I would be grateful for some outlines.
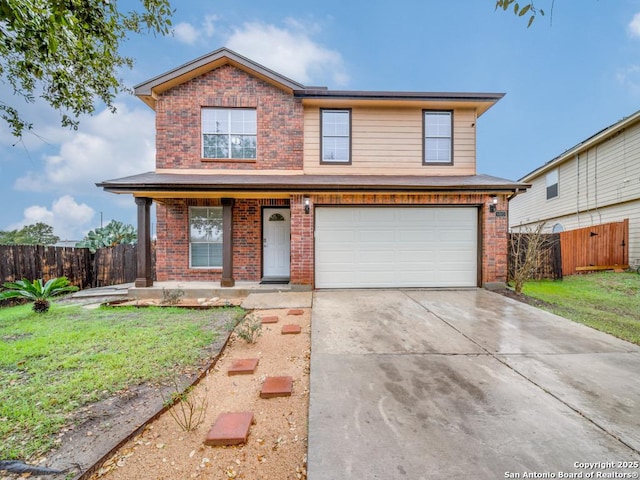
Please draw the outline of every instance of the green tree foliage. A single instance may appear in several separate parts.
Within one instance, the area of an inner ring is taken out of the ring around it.
[[[70,285],[66,276],[51,279],[44,283],[42,279],[36,279],[32,281],[25,279],[14,282],[6,282],[3,285],[6,290],[0,292],[0,300],[15,298],[24,298],[34,301],[33,310],[37,313],[44,313],[49,310],[50,304],[48,298],[65,293],[77,291],[78,287]]]
[[[533,2],[522,4],[514,0],[497,0],[495,6],[495,10],[501,9],[505,11],[512,7],[513,8],[513,12],[516,16],[528,18],[527,29],[531,26],[536,19],[537,15],[544,16],[545,12],[544,10],[535,6]],[[554,2],[556,0],[551,0],[551,12],[553,12]]]
[[[126,90],[118,76],[118,71],[123,67],[132,67],[134,60],[119,53],[120,44],[132,33],[151,33],[164,35],[170,32],[172,11],[168,0],[139,0],[141,9],[125,12],[118,8],[119,0],[0,0],[0,81],[13,87],[15,97],[20,97],[29,102],[35,102],[36,95],[61,112],[61,125],[77,129],[80,115],[94,113],[97,102],[103,102],[113,113],[115,96]],[[21,116],[17,106],[0,101],[0,116],[9,126],[14,136],[19,137],[34,126]]]
[[[61,239],[53,233],[53,227],[41,222],[34,224],[28,225],[19,230],[5,231],[0,231],[0,244],[5,245],[52,245],[58,242]]]
[[[132,225],[123,223],[115,220],[113,220],[105,226],[88,232],[84,239],[76,244],[76,247],[84,248],[88,248],[94,254],[99,248],[114,246],[120,244],[137,244],[137,231]]]

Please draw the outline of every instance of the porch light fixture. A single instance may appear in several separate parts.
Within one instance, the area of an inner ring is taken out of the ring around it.
[[[305,196],[303,200],[304,200],[304,212],[305,214],[309,214],[310,212],[310,198]]]
[[[498,200],[496,195],[492,195],[492,202],[490,205],[490,213],[495,213],[496,211]]]

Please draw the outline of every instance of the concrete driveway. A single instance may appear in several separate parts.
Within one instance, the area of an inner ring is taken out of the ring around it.
[[[313,304],[308,470],[309,480],[376,479],[638,478],[640,457],[640,347],[485,290],[438,291],[395,290],[352,291],[316,291]],[[605,476],[614,472],[626,473],[626,477]]]

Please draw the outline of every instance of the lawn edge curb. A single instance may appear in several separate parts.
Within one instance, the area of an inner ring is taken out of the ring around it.
[[[94,473],[99,470],[101,466],[129,441],[144,430],[149,424],[158,418],[168,410],[170,406],[164,405],[150,417],[142,423],[137,428],[122,439],[97,461],[83,472],[75,476],[72,480],[89,480]],[[228,332],[225,340],[218,353],[213,358],[209,364],[198,374],[190,384],[185,387],[184,391],[196,385],[213,369],[225,350],[233,333],[233,329]]]

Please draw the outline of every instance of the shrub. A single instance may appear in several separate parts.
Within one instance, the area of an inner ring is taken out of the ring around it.
[[[249,314],[239,323],[235,330],[236,335],[248,343],[255,343],[261,334],[262,332],[262,325],[261,318],[254,314]]]
[[[164,287],[162,290],[162,299],[161,304],[166,305],[177,305],[185,294],[185,291],[181,289],[173,289],[166,290]]]
[[[3,286],[7,290],[0,292],[0,300],[12,298],[23,298],[34,301],[33,307],[33,311],[37,313],[44,313],[48,311],[50,306],[49,298],[65,293],[77,291],[79,288],[70,284],[66,276],[53,278],[44,283],[42,279],[36,279],[32,281],[25,279],[14,282],[6,282]]]
[[[203,423],[208,405],[206,382],[204,385],[204,392],[197,394],[194,391],[193,385],[183,390],[178,381],[174,379],[174,389],[169,399],[164,399],[164,406],[168,407],[168,411],[170,415],[183,431],[189,432],[195,430]]]

